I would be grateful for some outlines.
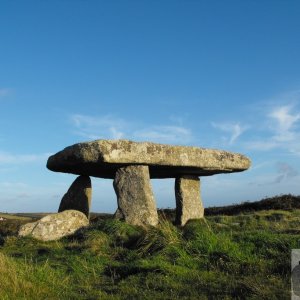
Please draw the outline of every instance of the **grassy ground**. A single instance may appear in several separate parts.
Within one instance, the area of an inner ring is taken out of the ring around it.
[[[42,242],[27,238],[17,238],[16,233],[22,221],[7,220],[0,223],[0,299],[155,299],[290,299],[290,253],[292,248],[300,248],[300,210],[264,210],[231,216],[225,215],[208,216],[206,220],[190,222],[182,228],[175,227],[166,217],[161,216],[159,228],[144,229],[108,218],[96,217],[90,227],[80,231],[72,236],[56,242]]]

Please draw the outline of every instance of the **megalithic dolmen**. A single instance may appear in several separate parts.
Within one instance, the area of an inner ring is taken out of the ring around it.
[[[249,158],[240,154],[219,150],[185,146],[176,146],[146,142],[135,142],[127,140],[97,140],[75,144],[49,157],[46,168],[56,172],[70,173],[85,176],[113,179],[114,188],[117,196],[118,208],[114,216],[131,224],[140,225],[150,225],[154,226],[158,224],[158,219],[155,200],[150,180],[152,178],[175,178],[176,212],[176,222],[180,225],[184,225],[188,220],[203,218],[204,209],[202,203],[200,193],[200,182],[199,177],[223,173],[241,172],[248,169],[251,164]]]

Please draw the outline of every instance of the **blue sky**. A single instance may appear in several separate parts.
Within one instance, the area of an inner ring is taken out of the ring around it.
[[[249,1],[140,1],[81,1],[77,0],[43,1],[4,1],[0,5],[0,211],[56,211],[61,198],[76,177],[70,174],[53,173],[45,168],[48,156],[74,143],[101,138],[110,139],[124,138],[134,140],[224,149],[245,154],[252,159],[252,168],[246,172],[202,178],[202,197],[205,206],[223,205],[287,193],[299,194],[300,168],[300,1]],[[111,180],[93,178],[93,211],[113,212],[117,207]],[[173,180],[152,180],[158,207],[175,207]]]

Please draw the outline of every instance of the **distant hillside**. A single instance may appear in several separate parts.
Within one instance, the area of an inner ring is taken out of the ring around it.
[[[244,202],[240,204],[226,206],[220,207],[210,207],[205,209],[205,216],[218,215],[236,215],[236,214],[252,212],[264,210],[285,210],[300,209],[300,196],[296,196],[289,194],[286,195],[282,195],[276,196],[270,198],[266,198],[262,200],[254,202]]]
[[[205,208],[205,216],[224,215],[235,215],[243,213],[249,213],[257,211],[266,210],[287,210],[300,209],[300,195],[297,196],[289,194],[284,195],[280,195],[263,199],[259,201],[251,202],[246,201],[240,204],[228,205],[230,206],[211,207]],[[0,213],[0,217],[2,217],[7,220],[34,221],[41,218],[46,215],[50,214],[52,213],[18,213],[12,214]],[[174,222],[176,213],[174,208],[167,208],[165,209],[158,209],[159,215],[163,215]],[[109,213],[101,213],[91,212],[90,217],[91,221],[94,222],[98,221],[100,219],[109,219],[114,215]]]
[[[27,216],[21,214],[17,214],[1,213],[0,211],[0,218],[3,218],[5,220],[14,220],[27,221],[31,221],[33,218],[26,215]]]

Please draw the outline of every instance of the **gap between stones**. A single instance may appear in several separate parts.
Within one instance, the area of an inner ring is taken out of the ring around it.
[[[118,207],[114,217],[123,220],[129,224],[145,226],[150,225],[155,227],[158,223],[158,217],[156,203],[150,178],[149,170],[148,166],[138,165],[119,168],[114,179],[113,184],[117,199]],[[189,219],[198,219],[203,218],[204,212],[204,208],[202,204],[200,193],[200,180],[198,176],[185,175],[175,178],[175,184],[176,214],[176,224],[183,226]],[[89,176],[82,175],[77,177],[71,185],[69,189],[62,199],[58,211],[61,212],[67,210],[76,210],[80,211],[89,217],[92,195],[91,181]]]

